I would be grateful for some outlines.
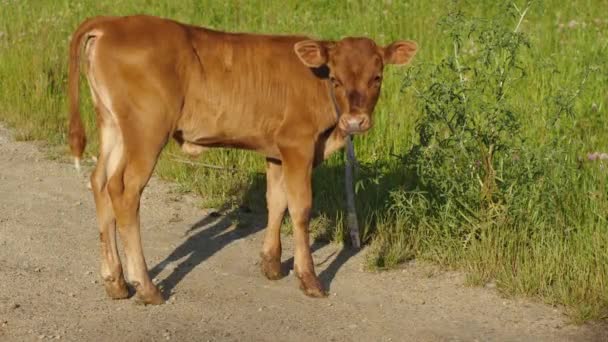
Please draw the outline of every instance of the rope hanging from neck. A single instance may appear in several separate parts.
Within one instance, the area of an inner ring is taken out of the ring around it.
[[[357,163],[351,135],[349,133],[345,138],[345,150],[346,154],[345,169],[345,182],[346,204],[346,210],[347,214],[346,221],[351,239],[352,246],[357,249],[361,247],[360,235],[358,221],[356,211],[354,187],[354,168]],[[334,87],[332,83],[328,81],[330,95],[334,108],[337,119],[339,120],[341,113],[335,97]]]

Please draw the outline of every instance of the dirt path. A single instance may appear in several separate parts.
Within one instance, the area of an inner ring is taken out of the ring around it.
[[[608,340],[606,331],[596,326],[574,326],[556,309],[527,301],[503,299],[491,289],[464,287],[462,274],[447,272],[432,273],[430,268],[411,264],[400,270],[375,274],[362,271],[363,252],[353,256],[336,246],[325,246],[314,252],[322,280],[330,286],[330,298],[320,300],[310,299],[301,294],[292,275],[273,283],[262,277],[257,264],[262,235],[258,227],[235,228],[228,217],[209,214],[197,208],[197,198],[174,194],[171,185],[153,179],[145,193],[142,208],[144,245],[149,265],[164,288],[173,293],[167,304],[155,307],[135,305],[133,300],[113,301],[106,298],[98,274],[98,237],[91,194],[85,185],[85,176],[78,176],[71,165],[50,161],[32,144],[12,142],[6,130],[0,128],[0,341],[26,341],[55,339],[79,341],[141,341],[164,340],[189,341],[327,341],[579,341]],[[284,260],[293,255],[289,238],[285,238]]]

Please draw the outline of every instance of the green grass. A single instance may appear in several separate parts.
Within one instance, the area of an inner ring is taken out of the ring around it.
[[[357,202],[365,242],[371,244],[368,257],[371,267],[390,267],[414,257],[468,271],[470,284],[482,284],[493,279],[503,294],[532,296],[553,304],[564,305],[576,322],[605,317],[608,309],[608,196],[606,164],[578,162],[590,151],[606,151],[608,144],[606,109],[608,97],[608,46],[608,3],[601,0],[560,1],[546,0],[533,5],[519,28],[530,40],[530,48],[522,51],[521,58],[526,77],[513,83],[509,96],[521,127],[520,164],[496,157],[494,166],[506,187],[500,189],[501,199],[497,205],[474,208],[463,214],[452,206],[459,198],[448,198],[439,205],[430,198],[403,158],[419,142],[417,125],[425,116],[415,91],[428,87],[428,79],[415,79],[412,87],[400,91],[409,69],[388,68],[372,132],[356,140],[357,155],[364,167],[359,171]],[[0,54],[0,120],[13,127],[19,140],[47,140],[51,145],[66,146],[67,104],[67,49],[70,34],[84,18],[96,15],[146,13],[224,30],[272,33],[302,33],[331,40],[350,35],[368,35],[384,45],[396,39],[415,39],[421,48],[411,67],[426,71],[454,52],[449,33],[436,24],[447,14],[448,1],[236,1],[62,0],[48,1],[4,0],[0,2]],[[179,152],[172,142],[164,153],[156,171],[159,176],[178,182],[184,190],[202,194],[206,205],[218,207],[243,204],[263,214],[263,158],[252,153],[217,149],[200,157],[201,162],[239,169],[234,173],[187,165],[174,161]],[[343,215],[343,160],[339,152],[314,173],[315,236],[340,242],[344,238]],[[469,18],[501,16],[508,2],[464,1],[455,3]],[[87,90],[83,92],[83,111],[90,141],[86,154],[93,157],[96,151],[94,116]],[[464,58],[477,54],[476,46],[466,43],[461,49]],[[515,26],[516,21],[505,15],[504,24]],[[582,88],[586,68],[593,67]],[[482,191],[471,181],[469,191]],[[568,115],[556,115],[565,107]],[[442,176],[452,177],[446,168]],[[526,4],[516,1],[520,9]]]

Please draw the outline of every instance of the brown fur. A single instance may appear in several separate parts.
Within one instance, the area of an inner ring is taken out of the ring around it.
[[[76,159],[82,156],[86,141],[78,106],[78,83],[81,48],[85,46],[85,71],[95,105],[100,137],[100,154],[91,182],[96,204],[102,251],[102,273],[108,294],[114,298],[124,298],[126,294],[125,282],[115,242],[116,225],[124,243],[129,280],[136,288],[138,297],[146,303],[160,303],[164,300],[149,278],[141,244],[138,212],[140,196],[154,168],[158,155],[170,137],[174,137],[186,153],[195,155],[210,147],[232,147],[257,151],[267,158],[268,227],[262,251],[262,271],[270,279],[279,278],[281,257],[280,226],[286,208],[294,221],[295,253],[295,270],[305,294],[316,297],[325,295],[315,273],[309,245],[308,226],[312,198],[311,179],[312,168],[333,152],[342,147],[346,134],[366,132],[372,125],[372,114],[380,92],[383,66],[387,64],[406,64],[416,52],[416,44],[408,41],[398,41],[384,48],[365,38],[346,38],[337,42],[319,41],[299,36],[276,36],[221,32],[148,16],[100,17],[85,20],[75,32],[70,45],[69,78],[70,121],[69,144]],[[341,115],[338,120],[330,95],[333,91]]]

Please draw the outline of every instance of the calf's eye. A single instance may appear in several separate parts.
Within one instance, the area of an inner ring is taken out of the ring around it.
[[[380,75],[376,75],[370,82],[370,86],[375,87],[379,86],[382,80],[382,76]]]

